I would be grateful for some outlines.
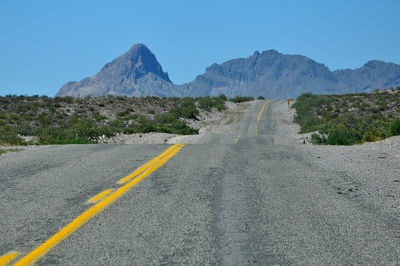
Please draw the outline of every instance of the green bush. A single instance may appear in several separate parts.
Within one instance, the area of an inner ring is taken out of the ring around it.
[[[4,125],[0,127],[0,144],[23,145],[23,141],[22,139],[18,137],[17,133],[15,132],[13,128],[8,125]]]
[[[199,104],[199,108],[207,111],[211,111],[212,105],[213,107],[212,101],[210,97],[201,97],[203,98],[199,98],[197,101]]]
[[[235,97],[230,99],[231,102],[238,103],[250,101],[253,101],[254,99],[254,97],[250,96],[237,96]]]
[[[218,98],[224,102],[228,100],[225,94],[221,94]]]
[[[314,95],[309,92],[298,97],[293,107],[296,108],[297,114],[294,121],[301,126],[301,133],[311,132],[319,130],[326,134],[326,138],[319,135],[312,136],[312,142],[316,144],[347,145],[351,145],[357,143],[367,142],[380,140],[400,133],[400,121],[394,112],[395,110],[389,108],[396,100],[393,96],[388,93],[372,94],[355,94],[339,96],[337,95]],[[360,111],[353,111],[349,110],[349,106],[355,107],[359,106]],[[366,101],[373,102],[374,106],[371,105],[361,101]],[[334,105],[336,109],[335,112],[331,112]]]
[[[178,118],[181,117],[191,119],[197,119],[197,115],[199,115],[199,112],[196,107],[194,100],[191,98],[184,98],[181,105],[170,110],[170,113],[174,115]]]
[[[102,115],[98,112],[94,112],[96,113],[93,113],[93,118],[97,121],[95,122],[99,122],[106,119],[107,117]]]
[[[396,119],[395,121],[391,123],[390,129],[392,136],[399,135],[400,135],[400,119]]]
[[[194,98],[184,98],[162,99],[155,97],[149,97],[141,99],[136,99],[124,97],[115,97],[101,98],[92,100],[68,97],[60,97],[52,98],[44,97],[12,96],[0,97],[0,143],[18,145],[26,144],[18,135],[38,136],[38,144],[95,143],[98,136],[105,135],[109,137],[119,132],[134,133],[161,132],[179,134],[195,134],[199,131],[187,125],[181,118],[195,119],[199,113]],[[107,117],[100,114],[92,104],[105,107],[105,103],[101,103],[97,100],[110,101],[113,106],[106,107],[116,108],[115,104],[127,106],[124,112],[118,112],[115,120],[108,121]],[[133,107],[142,105],[149,106],[149,104],[162,106],[166,109],[173,107],[169,113],[157,114],[154,110],[150,110],[151,116],[145,115],[131,114]],[[211,100],[213,107],[225,102],[226,96],[222,95]],[[66,107],[66,114],[60,108]],[[73,104],[69,106],[62,103],[65,102]]]
[[[119,112],[115,115],[118,117],[123,117],[127,114],[124,112]]]
[[[162,124],[166,124],[171,123],[175,121],[177,121],[176,115],[175,117],[173,114],[169,113],[166,114],[163,114],[157,115],[155,119],[158,123]]]
[[[385,137],[385,135],[383,131],[379,129],[371,128],[373,129],[368,129],[364,134],[362,138],[362,142],[372,142],[384,139]]]
[[[327,136],[315,134],[312,134],[311,138],[311,142],[315,144],[341,145],[352,145],[356,143],[357,141],[354,137],[354,132],[347,127],[343,124],[333,124],[330,128],[326,130],[327,132]]]
[[[199,106],[200,109],[208,111],[212,111],[212,108],[216,108],[219,111],[225,110],[226,108],[225,104],[226,100],[226,96],[224,95],[222,95],[218,97],[207,97],[209,96],[204,97],[200,97],[195,100],[198,102]]]
[[[311,135],[311,143],[320,145],[323,144],[328,144],[327,142],[327,138],[325,136],[321,136],[317,134],[316,135],[315,133]]]

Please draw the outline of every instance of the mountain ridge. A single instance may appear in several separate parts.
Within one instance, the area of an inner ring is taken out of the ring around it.
[[[295,98],[299,95],[306,92],[312,92],[316,94],[341,94],[346,93],[369,92],[373,90],[400,86],[400,65],[377,60],[370,60],[359,68],[351,69],[331,70],[325,65],[305,56],[299,55],[282,54],[273,49],[260,52],[256,51],[250,57],[232,59],[220,64],[215,63],[206,68],[205,72],[199,75],[191,82],[180,85],[176,85],[172,83],[167,72],[164,72],[160,64],[153,53],[143,44],[136,44],[127,52],[108,63],[93,77],[86,78],[78,82],[69,82],[64,85],[57,94],[57,96],[68,96],[83,97],[87,95],[96,96],[111,94],[133,96],[176,96],[180,97],[215,96],[223,94],[229,97],[240,95],[257,97],[261,96],[274,99]]]

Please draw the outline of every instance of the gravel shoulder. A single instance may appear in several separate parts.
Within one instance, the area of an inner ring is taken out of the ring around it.
[[[279,122],[277,126],[277,135],[282,136],[282,139],[295,146],[295,148],[301,151],[306,161],[313,169],[327,171],[333,174],[328,177],[321,177],[333,189],[340,195],[354,202],[361,208],[366,209],[373,213],[380,215],[389,222],[400,225],[400,136],[392,137],[381,141],[350,146],[337,146],[317,145],[309,144],[308,141],[310,134],[298,134],[299,130],[299,126],[292,121],[295,114],[295,110],[282,103],[277,109],[277,118]]]

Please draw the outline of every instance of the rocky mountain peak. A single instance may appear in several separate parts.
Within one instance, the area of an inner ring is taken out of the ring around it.
[[[61,88],[57,95],[71,95],[81,97],[88,95],[96,96],[110,94],[126,94],[143,95],[143,84],[151,82],[156,83],[158,87],[167,87],[172,84],[167,72],[164,72],[161,66],[152,52],[143,44],[135,44],[131,49],[111,62],[106,64],[95,76],[83,79],[79,82],[69,82]],[[152,88],[156,85],[152,84],[149,88]]]
[[[78,97],[83,97],[87,95],[97,96],[110,94],[135,96],[136,97],[151,95],[162,96],[216,96],[223,94],[229,97],[240,95],[259,97],[260,95],[271,99],[281,99],[294,98],[302,93],[310,91],[314,93],[323,94],[359,92],[367,92],[376,89],[400,86],[400,65],[374,60],[368,62],[360,68],[331,71],[324,65],[304,56],[283,54],[275,50],[255,51],[251,57],[234,59],[218,64],[216,63],[207,68],[204,74],[198,75],[194,81],[181,85],[174,85],[170,80],[167,72],[163,71],[154,54],[143,44],[136,44],[124,54],[104,66],[102,70],[93,77],[86,78],[78,82],[69,82],[62,87],[57,95],[62,96],[68,95]]]
[[[167,72],[163,72],[162,68],[155,56],[145,44],[135,44],[131,49],[121,56],[111,62],[106,64],[98,75],[102,72],[108,70],[114,73],[132,80],[136,83],[137,80],[142,77],[149,73],[152,73],[166,81],[171,82]]]

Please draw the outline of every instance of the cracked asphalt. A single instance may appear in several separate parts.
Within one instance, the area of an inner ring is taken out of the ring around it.
[[[44,255],[38,264],[95,265],[191,264],[244,265],[297,264],[400,264],[400,222],[397,216],[386,216],[372,208],[367,208],[363,203],[344,196],[328,181],[335,179],[337,174],[329,168],[317,167],[310,160],[310,149],[295,143],[279,130],[277,112],[283,108],[283,102],[268,102],[260,117],[257,136],[257,118],[265,101],[258,101],[243,117],[234,133],[203,136],[192,140],[179,152],[113,204],[101,212]],[[13,250],[22,254],[12,262],[17,261],[41,244],[88,208],[87,200],[100,192],[117,186],[116,182],[167,149],[170,145],[133,144],[129,145],[74,145],[34,147],[17,153],[9,153],[0,157],[0,256]]]

